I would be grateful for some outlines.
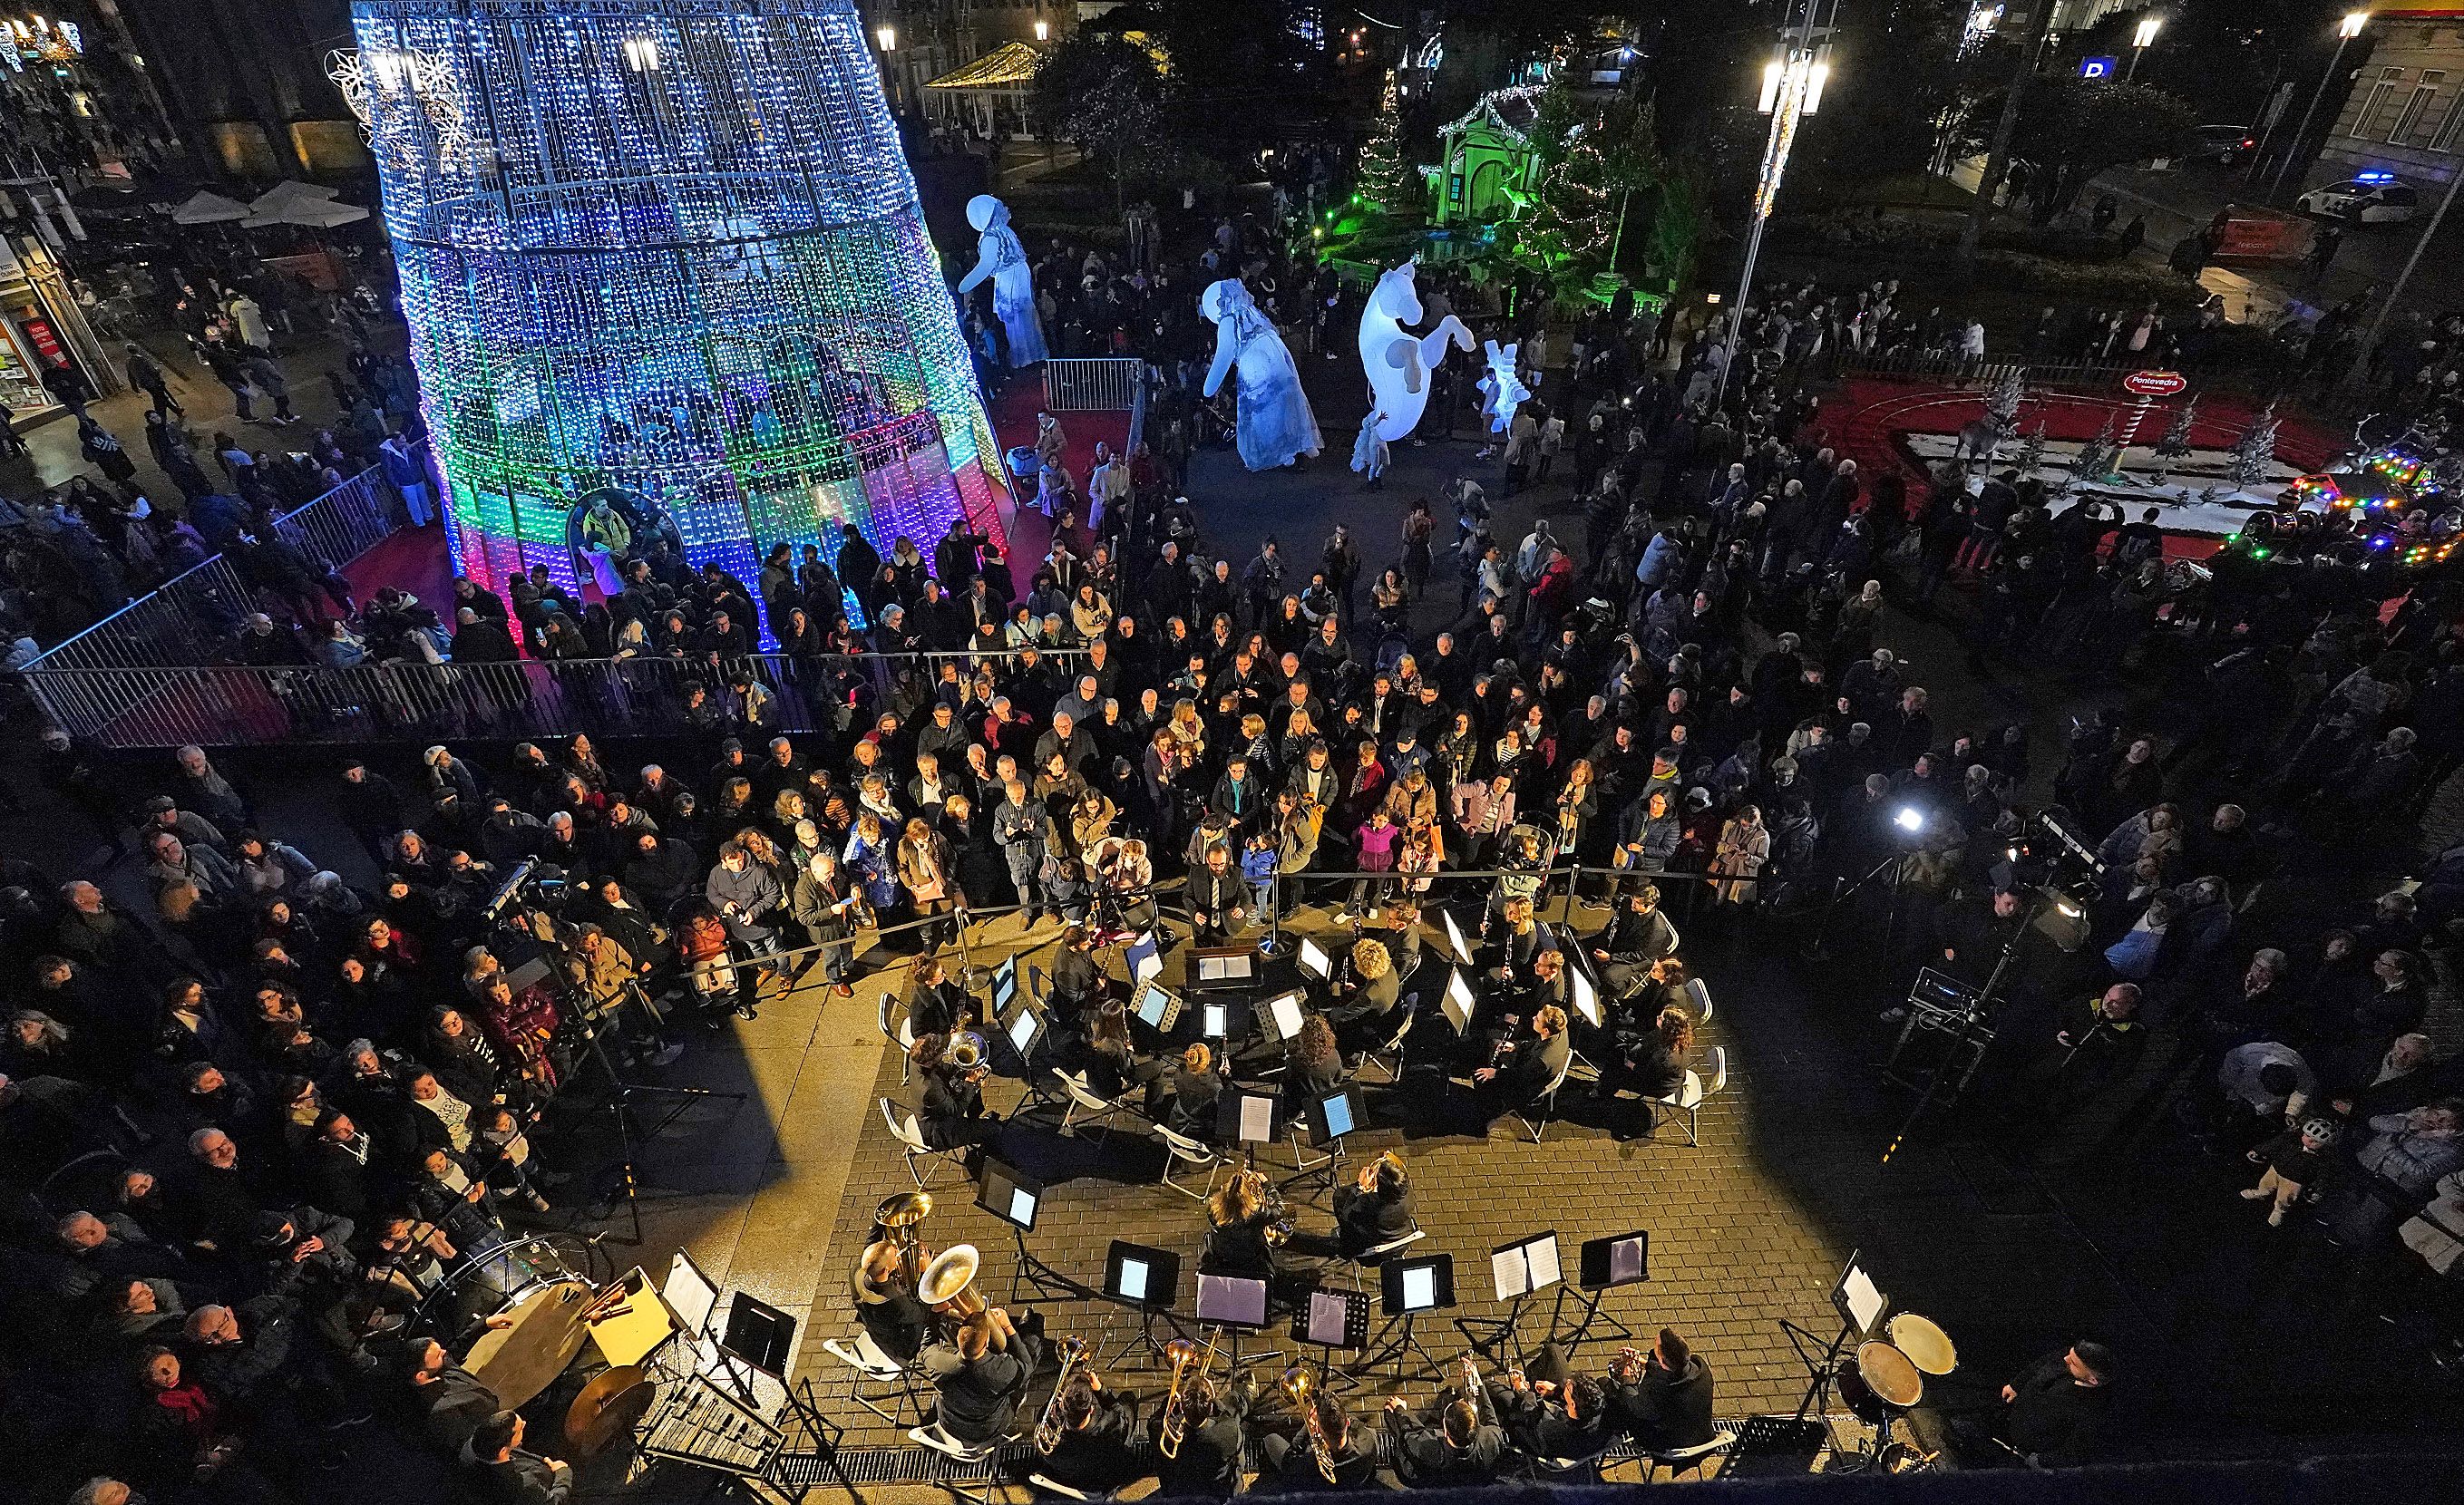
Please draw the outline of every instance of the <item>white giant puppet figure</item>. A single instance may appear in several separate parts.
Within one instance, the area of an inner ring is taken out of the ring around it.
[[[1450,313],[1425,335],[1410,335],[1401,326],[1419,322],[1424,313],[1416,290],[1417,258],[1382,273],[1365,307],[1359,328],[1359,350],[1375,408],[1380,415],[1377,436],[1392,444],[1416,430],[1428,402],[1432,374],[1445,358],[1449,336],[1463,352],[1476,348],[1470,331]]]
[[[1023,368],[1047,358],[1037,314],[1032,270],[1017,233],[1009,227],[1009,212],[1002,202],[992,195],[977,195],[969,201],[966,213],[970,225],[979,231],[979,262],[960,282],[957,291],[962,298],[987,278],[992,278],[994,309],[1005,331],[1008,364]]]
[[[1479,380],[1478,388],[1484,395],[1483,413],[1491,419],[1491,433],[1502,434],[1509,431],[1516,408],[1531,394],[1516,373],[1516,360],[1520,343],[1502,347],[1493,339],[1484,342],[1489,371]]]
[[[1277,469],[1303,455],[1315,456],[1324,445],[1287,347],[1239,278],[1228,278],[1212,283],[1200,295],[1200,313],[1218,326],[1218,342],[1202,394],[1212,399],[1237,367],[1237,444],[1244,467],[1254,471]]]

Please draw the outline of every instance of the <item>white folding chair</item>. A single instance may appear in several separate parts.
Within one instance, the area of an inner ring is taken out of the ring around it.
[[[1685,984],[1684,992],[1695,1013],[1695,1021],[1698,1025],[1707,1023],[1713,1015],[1714,1004],[1706,981],[1700,977],[1691,977]]]
[[[1083,1076],[1053,1068],[1052,1076],[1069,1100],[1058,1131],[1063,1137],[1075,1137],[1077,1125],[1083,1123],[1096,1126],[1099,1145],[1109,1133],[1107,1121],[1133,1111],[1127,1091],[1121,1098],[1108,1100],[1094,1093]]]
[[[1033,1492],[1073,1501],[1089,1502],[1111,1498],[1111,1494],[1091,1494],[1062,1483],[1041,1472],[1029,1472],[1023,1480]]]
[[[1181,1194],[1202,1202],[1210,1194],[1221,1166],[1221,1160],[1213,1149],[1198,1141],[1156,1123],[1155,1130],[1166,1149],[1166,1159],[1160,1184]],[[1175,1172],[1182,1164],[1207,1169],[1208,1179],[1203,1189],[1192,1189],[1175,1180]]]
[[[920,1420],[924,1414],[909,1368],[881,1349],[859,1324],[850,1340],[825,1339],[824,1348],[855,1371],[849,1396],[855,1403],[894,1426],[906,1408],[914,1407]],[[888,1391],[868,1395],[863,1387],[869,1383],[889,1387]],[[892,1404],[887,1410],[881,1403],[886,1400]]]
[[[1698,1123],[1699,1110],[1704,1101],[1724,1088],[1727,1081],[1727,1066],[1725,1047],[1716,1047],[1711,1051],[1712,1077],[1707,1085],[1695,1071],[1688,1069],[1677,1092],[1667,1097],[1652,1100],[1656,1105],[1682,1116],[1689,1145],[1699,1146]]]
[[[1418,999],[1415,995],[1404,1000],[1401,1007],[1401,1019],[1391,1036],[1382,1044],[1364,1053],[1362,1069],[1374,1063],[1383,1072],[1389,1083],[1399,1082],[1406,1040],[1413,1029],[1417,1016]]]
[[[1522,1109],[1513,1110],[1510,1116],[1529,1133],[1534,1145],[1542,1142],[1545,1127],[1553,1112],[1554,1101],[1573,1068],[1574,1057],[1570,1049],[1567,1059],[1538,1101],[1535,1113],[1528,1113]]]
[[[1653,1482],[1658,1471],[1664,1468],[1674,1474],[1698,1469],[1713,1457],[1725,1454],[1738,1441],[1736,1432],[1721,1429],[1708,1442],[1682,1449],[1645,1451],[1641,1454],[1644,1466],[1643,1483]]]
[[[996,1462],[1002,1447],[1016,1440],[1016,1434],[1009,1434],[983,1445],[967,1445],[949,1435],[937,1422],[909,1429],[906,1434],[910,1440],[939,1455],[946,1465],[942,1478],[935,1481],[959,1498],[976,1501],[979,1505],[993,1505]],[[961,1486],[962,1473],[979,1469],[983,1472],[982,1483],[973,1492]]]
[[[1597,1455],[1586,1458],[1551,1457],[1534,1454],[1528,1458],[1529,1473],[1535,1482],[1601,1484],[1602,1458]]]
[[[901,1145],[905,1163],[919,1190],[930,1189],[930,1174],[916,1168],[919,1161],[957,1166],[964,1179],[963,1145],[938,1150],[932,1148],[922,1135],[915,1115],[909,1113],[902,1118],[891,1100],[886,1097],[879,1100],[882,1116],[892,1136]]]
[[[901,1012],[893,1027],[892,1014],[901,1008],[893,994],[886,991],[880,994],[878,1020],[881,1033],[899,1049],[902,1086],[909,1084],[911,1070],[911,1054],[914,1041],[911,1020]]]

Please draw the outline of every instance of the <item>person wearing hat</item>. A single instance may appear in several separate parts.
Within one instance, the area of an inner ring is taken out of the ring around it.
[[[175,799],[166,794],[147,797],[142,808],[141,838],[149,838],[155,831],[166,831],[180,838],[184,844],[208,846],[218,852],[227,852],[229,844],[225,834],[210,821],[196,813],[180,809]]]
[[[2329,1152],[2341,1131],[2335,1120],[2324,1117],[2312,1117],[2277,1134],[2248,1153],[2248,1161],[2266,1167],[2257,1185],[2238,1192],[2243,1200],[2272,1202],[2267,1221],[2272,1228],[2281,1226],[2289,1209],[2302,1197],[2306,1187],[2315,1185],[2330,1167]]]
[[[2110,1414],[2115,1359],[2104,1344],[2081,1340],[2061,1352],[2046,1355],[2000,1389],[2004,1409],[1989,1428],[1954,1424],[1954,1433],[1962,1439],[1962,1462],[1972,1468],[2017,1460],[2032,1468],[2076,1467],[2094,1458],[2098,1438]]]

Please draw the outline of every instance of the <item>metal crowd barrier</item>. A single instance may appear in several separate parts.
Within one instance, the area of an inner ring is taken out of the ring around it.
[[[1132,411],[1137,404],[1147,362],[1133,357],[1055,358],[1045,361],[1045,409],[1054,412],[1092,410]]]
[[[720,660],[652,657],[608,660],[363,665],[347,667],[266,667],[231,665],[50,668],[28,679],[55,724],[104,748],[140,748],[390,740],[714,733],[738,728],[740,707],[730,684],[746,671],[774,698],[761,732],[844,731],[857,715],[896,708],[902,678],[937,678],[939,663],[1008,656],[946,652],[821,656],[750,655]],[[1038,650],[1047,660],[1067,665],[1080,650]]]

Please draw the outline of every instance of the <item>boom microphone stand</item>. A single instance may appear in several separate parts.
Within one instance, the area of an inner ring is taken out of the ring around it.
[[[606,1198],[609,1216],[620,1200],[629,1218],[632,1237],[624,1241],[637,1247],[645,1242],[641,1208],[644,1187],[640,1167],[643,1145],[662,1134],[699,1102],[724,1101],[739,1110],[750,1095],[744,1092],[630,1081],[622,1073],[603,1039],[608,1022],[582,1010],[583,1044],[607,1078],[609,1088],[605,1105],[617,1127],[619,1146],[617,1183]],[[526,909],[515,927],[544,941],[551,967],[573,954],[562,924],[541,910]],[[645,1127],[634,1102],[637,1097],[664,1104],[657,1117]]]

